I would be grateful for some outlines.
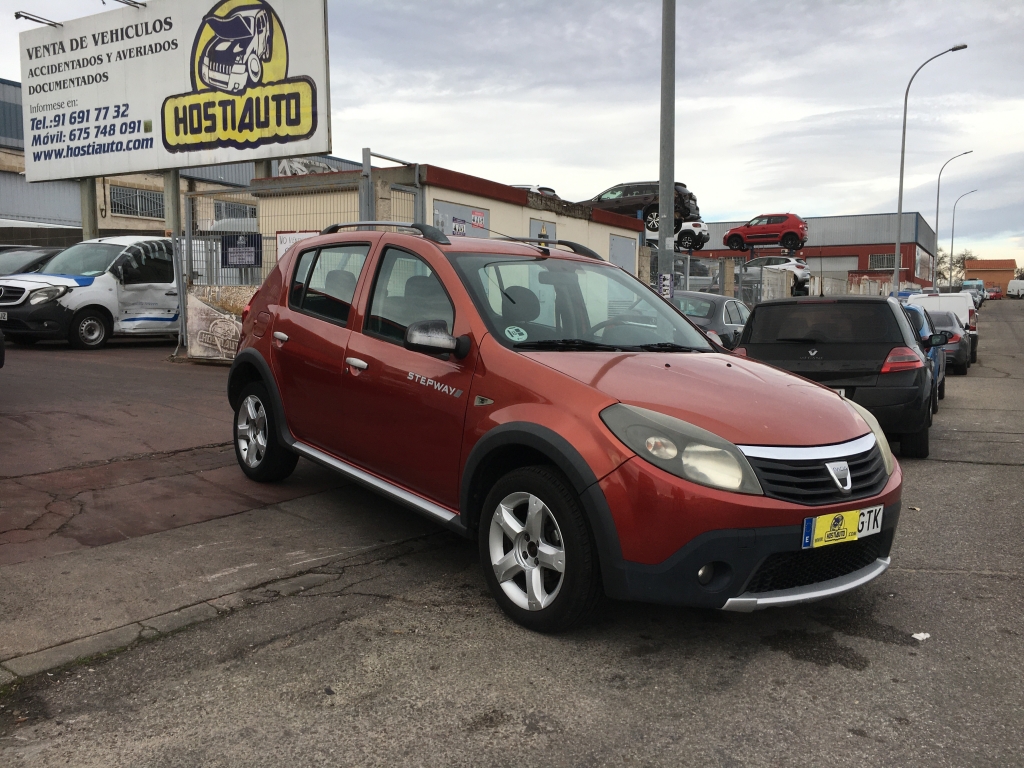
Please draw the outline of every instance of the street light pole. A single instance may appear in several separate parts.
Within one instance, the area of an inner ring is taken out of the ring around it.
[[[955,200],[952,217],[951,236],[950,259],[950,268],[947,281],[947,284],[951,291],[951,285],[953,261],[953,253],[955,229],[955,218],[956,206],[962,198],[978,190],[976,189],[964,194]]]
[[[908,83],[905,94],[902,133],[898,201],[897,227],[895,249],[895,257],[893,279],[893,295],[899,295],[899,276],[901,264],[901,251],[902,217],[905,157],[905,144],[909,91],[911,84],[923,67],[933,60],[947,53],[967,49],[967,44],[959,44],[926,60],[914,73]]]
[[[946,161],[940,170],[938,175],[936,205],[935,229],[936,239],[936,251],[938,250],[939,218],[940,207],[939,206],[941,183],[941,176],[944,169],[951,161],[957,158],[973,152],[973,149],[959,154]],[[936,256],[932,267],[931,282],[934,287],[937,275],[938,259],[937,251]]]
[[[658,219],[659,254],[658,258],[659,290],[664,290],[660,283],[664,275],[668,275],[669,286],[674,282],[674,250],[673,246],[675,193],[674,182],[675,84],[676,0],[663,0],[662,33],[660,145]]]

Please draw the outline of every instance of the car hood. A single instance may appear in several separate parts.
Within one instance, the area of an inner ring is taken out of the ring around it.
[[[33,273],[23,274],[0,276],[0,284],[21,287],[28,291],[45,286],[83,287],[91,285],[97,279],[92,276],[80,276],[50,275]]]
[[[842,400],[839,395],[817,384],[764,364],[733,355],[712,353],[623,353],[546,351],[523,353],[528,357],[590,386],[619,401],[669,415],[707,430],[739,445],[813,446],[840,443],[861,437],[871,430]]]

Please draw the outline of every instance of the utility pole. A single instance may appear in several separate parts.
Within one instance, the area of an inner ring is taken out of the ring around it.
[[[674,252],[673,243],[675,191],[674,186],[675,81],[676,4],[676,0],[663,0],[662,31],[660,147],[659,180],[659,199],[658,203],[659,221],[658,233],[659,243],[658,269],[659,275],[658,284],[663,296],[667,294],[664,284],[666,274],[670,293],[674,278]]]

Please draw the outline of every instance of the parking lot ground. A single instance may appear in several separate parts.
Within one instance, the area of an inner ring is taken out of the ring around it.
[[[272,488],[252,483],[238,472],[231,442],[231,411],[226,398],[227,367],[172,363],[173,342],[116,342],[102,351],[75,351],[60,342],[25,348],[8,345],[8,363],[0,372],[0,565],[16,563],[167,530],[318,492],[342,484],[336,476],[304,460],[290,480]]]
[[[184,527],[0,568],[0,580],[17,599],[0,632],[0,656],[37,645],[60,620],[71,626],[60,637],[85,639],[94,620],[124,649],[31,675],[30,663],[0,693],[0,765],[158,766],[411,765],[1018,766],[1024,731],[1024,622],[1019,607],[1024,597],[1021,445],[1024,440],[1024,301],[987,303],[982,315],[981,359],[967,377],[951,377],[933,430],[931,459],[905,461],[904,505],[889,572],[863,588],[840,598],[792,609],[738,615],[606,601],[591,625],[555,638],[525,631],[504,618],[485,589],[474,546],[359,488],[345,486]]]

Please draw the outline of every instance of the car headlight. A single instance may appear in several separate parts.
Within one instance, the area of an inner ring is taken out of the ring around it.
[[[616,436],[643,459],[672,474],[698,484],[724,490],[750,494],[763,495],[762,489],[746,458],[735,445],[712,433],[678,419],[653,411],[620,403],[607,408],[600,413],[603,421]]]
[[[34,290],[30,295],[28,301],[30,305],[38,305],[58,298],[69,292],[69,288],[62,286],[50,286]]]
[[[886,469],[887,475],[891,475],[895,467],[895,461],[888,441],[876,418],[866,409],[851,400],[844,398],[845,402],[865,421],[874,434],[883,458],[884,465]]]

